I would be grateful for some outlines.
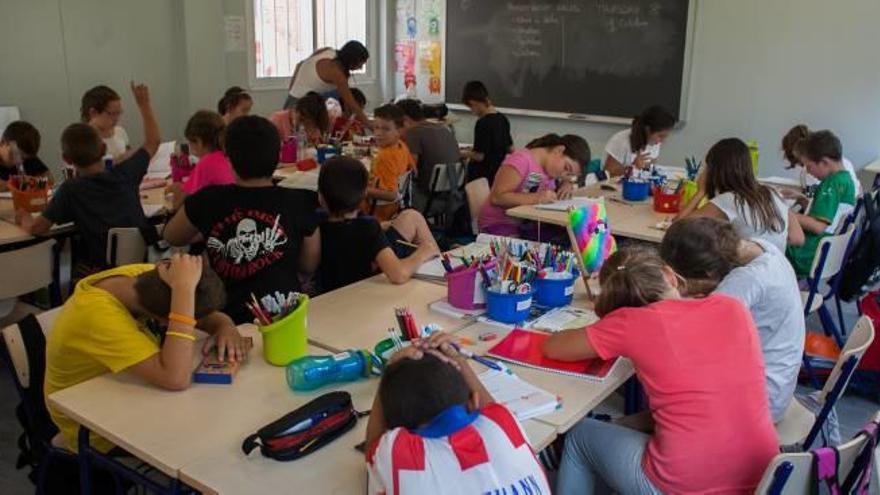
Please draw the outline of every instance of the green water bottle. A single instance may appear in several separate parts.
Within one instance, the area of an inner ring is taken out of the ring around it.
[[[747,145],[749,149],[754,173],[756,178],[758,177],[759,163],[759,146],[757,140],[748,140]]]

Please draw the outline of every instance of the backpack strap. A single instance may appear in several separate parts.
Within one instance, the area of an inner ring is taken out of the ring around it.
[[[829,495],[841,495],[838,477],[839,461],[839,454],[836,448],[832,447],[823,447],[811,451],[813,458],[813,472],[812,493],[816,494],[820,493],[819,488],[820,482],[824,481],[828,489]]]
[[[842,487],[844,493],[855,493],[859,495],[867,495],[869,492],[869,485],[871,477],[871,471],[874,452],[877,445],[878,437],[878,424],[872,421],[861,430],[857,436],[862,435],[867,435],[867,442],[864,447],[855,460],[852,468],[845,480]]]

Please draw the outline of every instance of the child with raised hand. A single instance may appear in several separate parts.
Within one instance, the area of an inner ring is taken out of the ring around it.
[[[117,373],[127,370],[154,386],[170,390],[184,390],[190,385],[192,373],[192,356],[196,342],[195,329],[199,329],[215,336],[204,347],[217,343],[220,359],[242,360],[249,349],[228,317],[216,311],[224,305],[225,296],[222,284],[213,272],[203,267],[201,258],[178,253],[156,265],[146,264],[126,265],[89,276],[78,283],[73,294],[61,309],[51,332],[47,332],[45,390],[46,396],[106,373]],[[79,424],[48,404],[53,421],[60,429],[66,448],[76,452]],[[91,445],[105,453],[114,447],[110,442],[92,434]]]
[[[123,111],[122,103],[119,94],[109,87],[104,85],[99,85],[88,90],[83,96],[81,102],[81,116],[82,122],[89,124],[97,130],[106,147],[106,154],[112,157],[114,164],[124,161],[128,156],[131,149],[129,137],[125,129],[118,124]]]
[[[583,138],[573,135],[560,136],[555,134],[549,134],[532,141],[523,149],[509,154],[504,160],[496,176],[488,201],[482,207],[478,222],[480,231],[497,235],[519,237],[524,223],[507,215],[506,209],[518,206],[551,203],[559,199],[570,198],[573,188],[572,180],[578,179],[583,173],[590,160],[590,148]],[[562,183],[557,190],[557,179]]]
[[[411,209],[404,210],[390,221],[381,223],[374,217],[361,215],[360,208],[366,194],[368,183],[368,173],[362,163],[350,157],[334,157],[321,166],[318,182],[319,198],[329,217],[320,223],[321,241],[321,262],[319,270],[321,288],[325,293],[374,275],[376,264],[392,284],[401,284],[407,282],[423,263],[439,254],[439,249],[424,218],[418,211]],[[414,251],[408,244],[414,244],[418,246]]]
[[[802,300],[795,273],[781,251],[764,239],[742,237],[734,226],[725,221],[712,218],[688,218],[675,223],[667,230],[660,247],[661,257],[677,272],[685,277],[688,296],[701,297],[713,293],[726,294],[739,300],[749,309],[758,331],[765,365],[766,381],[771,413],[774,423],[782,420],[795,392],[804,347],[805,329]]]
[[[223,119],[219,114],[208,110],[199,110],[189,120],[185,129],[185,136],[188,142],[190,152],[199,159],[192,172],[185,182],[169,186],[168,191],[172,196],[172,201],[174,210],[180,207],[186,197],[195,193],[207,186],[231,184],[235,183],[236,179],[233,169],[223,150],[223,145],[225,126]]]
[[[4,153],[0,153],[0,192],[8,189],[7,183],[11,176],[19,174],[21,170],[26,176],[35,177],[47,177],[50,183],[54,181],[51,171],[37,155],[39,151],[41,142],[41,136],[38,130],[30,123],[23,121],[15,121],[8,125],[0,138],[0,146],[6,149],[8,158],[4,157]],[[13,146],[17,151],[17,156],[13,156]]]
[[[678,218],[707,216],[731,222],[744,238],[758,238],[768,241],[781,251],[785,250],[786,245],[801,245],[805,237],[800,226],[782,199],[773,189],[758,182],[753,171],[749,148],[741,139],[727,138],[719,141],[711,147],[706,156],[705,166],[697,178],[698,192],[680,212]],[[704,206],[699,206],[704,199],[709,199]]]
[[[370,494],[501,493],[550,493],[548,483],[521,427],[512,413],[503,405],[495,403],[465,359],[453,348],[455,337],[439,332],[393,355],[385,369],[370,415],[366,438]]]
[[[558,494],[607,493],[661,493],[752,492],[770,461],[778,452],[778,442],[769,411],[760,343],[752,318],[740,301],[719,293],[700,299],[683,299],[680,276],[653,250],[645,248],[625,248],[610,256],[599,273],[601,289],[594,309],[601,320],[585,328],[556,333],[545,342],[544,353],[549,358],[567,361],[624,357],[631,359],[649,400],[655,431],[651,434],[606,422],[585,418],[567,434],[557,485]]]
[[[830,131],[825,130],[812,133],[798,143],[795,152],[804,165],[807,172],[821,181],[809,209],[806,214],[793,214],[805,233],[805,240],[802,246],[789,246],[785,252],[799,277],[808,277],[821,238],[831,234],[830,230],[837,227],[842,216],[850,212],[855,206],[855,185],[850,175],[843,166],[842,146],[839,139]]]
[[[65,129],[61,137],[62,155],[65,161],[75,167],[76,177],[63,182],[51,199],[46,209],[35,218],[25,211],[16,212],[17,223],[31,235],[41,235],[49,231],[53,224],[75,223],[82,238],[82,246],[77,246],[80,263],[75,269],[77,275],[92,273],[106,267],[107,230],[116,227],[132,227],[140,229],[147,244],[159,240],[155,230],[147,221],[140,201],[139,186],[160,143],[159,129],[151,104],[148,86],[131,83],[131,89],[142,117],[144,132],[144,144],[126,159],[107,171],[102,160],[106,147],[96,128],[84,123],[72,124]]]
[[[461,153],[469,160],[468,181],[483,177],[487,179],[490,186],[494,183],[495,177],[506,155],[513,151],[513,143],[510,133],[510,124],[506,116],[497,111],[490,97],[486,86],[480,81],[469,81],[464,87],[462,101],[478,119],[474,128],[474,139],[473,148]]]

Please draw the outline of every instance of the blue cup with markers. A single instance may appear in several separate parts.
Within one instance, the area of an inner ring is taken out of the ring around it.
[[[531,283],[535,296],[535,303],[542,306],[551,307],[559,307],[568,305],[572,302],[575,284],[579,273],[577,269],[572,271],[550,272],[546,272],[543,277],[535,278]]]
[[[643,201],[649,197],[652,181],[641,179],[627,178],[622,180],[622,194],[624,200],[631,201]]]
[[[522,322],[529,316],[532,305],[534,293],[532,287],[528,284],[523,284],[511,289],[508,281],[502,284],[502,290],[491,289],[487,291],[486,295],[487,311],[486,315],[489,319],[503,323],[514,324]]]

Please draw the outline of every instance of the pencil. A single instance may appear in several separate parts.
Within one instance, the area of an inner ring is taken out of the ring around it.
[[[419,246],[415,244],[402,240],[399,239],[395,241],[397,242],[397,243],[405,246],[417,249]]]

